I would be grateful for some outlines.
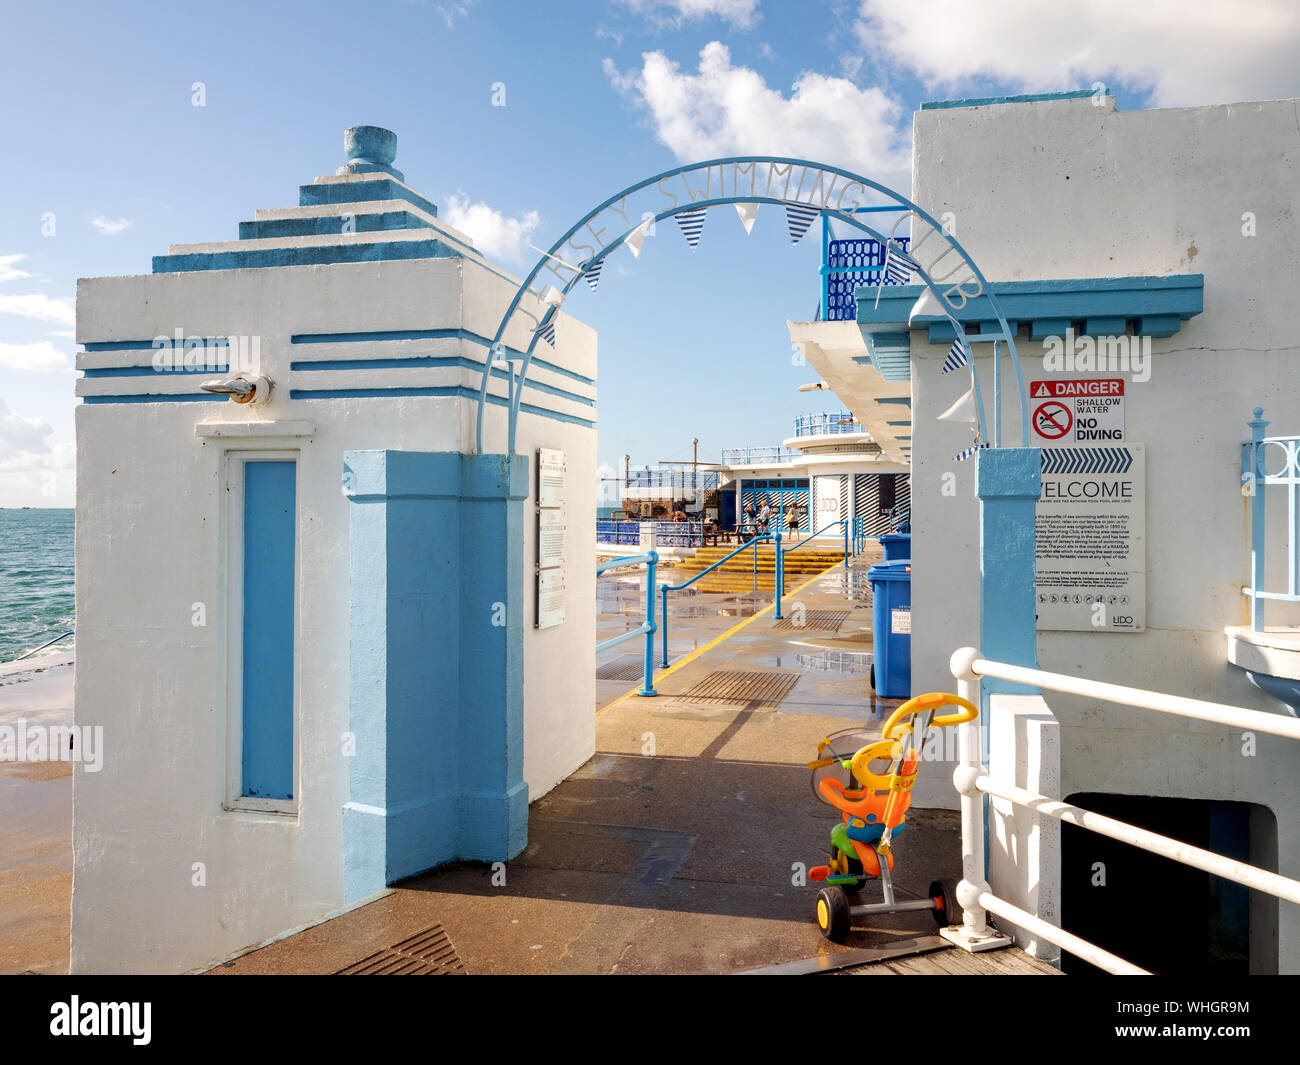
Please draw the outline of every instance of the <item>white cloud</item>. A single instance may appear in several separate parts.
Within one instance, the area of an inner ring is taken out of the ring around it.
[[[44,439],[51,431],[46,423],[20,419],[16,421],[38,426],[39,441],[21,440],[26,444],[36,443],[40,450],[11,449],[9,429],[16,416],[7,413],[0,401],[0,504],[8,506],[69,507],[75,504],[75,476],[76,450],[73,441],[48,442]]]
[[[92,225],[98,230],[101,235],[112,236],[119,234],[131,226],[132,222],[125,218],[110,220],[101,217],[97,217],[92,220]]]
[[[41,418],[28,419],[10,411],[3,399],[0,399],[0,468],[9,469],[17,468],[14,463],[26,456],[51,454],[51,448],[47,438],[53,431],[49,423]]]
[[[0,343],[0,367],[37,372],[69,372],[72,368],[68,356],[47,339],[31,343],[23,344]]]
[[[0,255],[0,282],[30,277],[31,275],[23,270],[17,269],[15,264],[26,258],[25,254],[18,253],[7,255]]]
[[[758,19],[757,11],[760,0],[618,0],[636,13],[648,16],[656,22],[678,25],[683,21],[717,17],[740,29],[749,28]]]
[[[443,19],[448,28],[452,28],[456,18],[469,15],[469,10],[477,0],[461,0],[461,2],[453,3],[446,5],[436,5],[436,9]]]
[[[776,55],[771,46],[766,42],[759,44],[758,53],[759,57],[768,60],[776,60]]]
[[[528,239],[540,223],[540,214],[535,210],[527,211],[520,217],[512,219],[483,202],[471,202],[468,197],[454,194],[448,197],[442,216],[449,225],[462,231],[472,238],[477,249],[488,257],[514,263],[521,263],[529,259]]]
[[[75,325],[75,306],[73,300],[52,298],[42,293],[0,295],[0,314],[11,314],[38,320],[69,326]]]
[[[1300,90],[1293,57],[1300,48],[1300,6],[1292,0],[1147,0],[1087,0],[1071,5],[1045,5],[1039,0],[983,0],[979,5],[941,0],[862,0],[856,31],[864,48],[883,51],[911,70],[931,89],[951,89],[980,77],[1029,92],[1091,87],[1095,81],[1151,90],[1158,106],[1193,105],[1292,97]]]
[[[906,185],[910,178],[910,134],[899,131],[901,104],[876,87],[860,88],[848,80],[808,71],[800,74],[789,97],[768,86],[762,76],[747,67],[732,65],[728,47],[714,40],[701,51],[698,73],[684,72],[661,52],[644,53],[642,69],[620,72],[609,58],[603,66],[614,87],[647,111],[659,140],[684,162],[731,155],[758,154],[788,155],[845,167],[886,183]]]

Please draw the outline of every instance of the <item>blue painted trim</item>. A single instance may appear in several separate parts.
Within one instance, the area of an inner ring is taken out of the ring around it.
[[[400,340],[448,339],[464,339],[490,348],[493,342],[484,336],[462,328],[435,329],[316,334],[295,334],[290,337],[291,344],[374,342]],[[547,370],[593,386],[596,380],[534,356],[533,363]],[[525,358],[525,353],[506,346],[506,353],[517,358]]]
[[[179,374],[191,375],[196,374],[208,375],[227,371],[230,365],[226,362],[215,366],[179,367],[166,370],[157,370],[151,365],[96,368],[90,368],[80,371],[86,379],[102,378],[163,376]]]
[[[131,340],[125,341],[86,342],[81,345],[86,352],[130,350],[155,350],[155,344],[153,340]],[[229,347],[229,337],[202,337],[205,347]]]
[[[528,492],[528,460],[523,456],[356,451],[344,454],[345,489],[350,514],[350,731],[358,738],[349,769],[349,797],[342,814],[344,900],[364,899],[396,880],[452,860],[506,861],[526,846],[528,789],[523,780],[523,631],[524,625],[523,504]]]
[[[982,296],[970,300],[958,318],[970,335],[975,333],[1000,334],[990,291],[1013,332],[1022,323],[1029,323],[1033,339],[1064,334],[1052,332],[1050,327],[1078,323],[1093,324],[1105,327],[1100,336],[1123,333],[1122,323],[1132,320],[1152,319],[1152,323],[1165,331],[1176,317],[1181,323],[1203,312],[1204,276],[1199,274],[1180,275],[1071,279],[991,283]],[[884,287],[877,299],[874,288],[860,287],[856,295],[858,325],[878,328],[882,325],[907,326],[912,307],[925,289],[922,285]],[[928,326],[930,343],[949,343],[956,337],[951,322],[943,315],[918,316],[911,324],[918,328]]]
[[[910,409],[911,403],[911,397],[901,396],[899,397],[873,397],[873,401],[879,404],[894,405],[907,405]]]
[[[202,402],[213,402],[220,403],[227,402],[227,397],[215,394],[200,393],[196,394],[177,394],[173,395],[147,394],[104,396],[86,396],[80,397],[84,404],[134,403]]]
[[[454,397],[478,399],[478,392],[463,386],[421,387],[381,389],[354,388],[309,390],[290,389],[290,399],[314,400],[352,398],[397,398],[414,396],[427,397]],[[597,422],[528,404],[521,404],[519,409],[525,413],[594,429]],[[508,399],[490,395],[487,400],[491,405],[508,406]]]
[[[244,464],[242,660],[242,796],[292,800],[294,771],[294,662],[296,507],[296,461],[245,460]]]
[[[401,182],[386,178],[358,182],[338,182],[303,185],[299,187],[299,206],[311,206],[332,205],[387,200],[406,200],[437,218],[437,206]]]
[[[980,501],[980,563],[981,569],[980,652],[987,659],[1036,668],[1036,509],[1041,490],[1042,449],[1032,447],[987,449],[976,452],[976,494]],[[991,692],[1035,692],[1039,690],[988,678],[981,678],[982,707],[987,715],[987,695]]]
[[[413,356],[406,358],[376,359],[348,359],[296,362],[290,364],[291,371],[307,372],[337,370],[394,369],[417,367],[456,367],[482,370],[483,366],[481,362],[461,356]],[[596,400],[547,384],[534,381],[525,381],[524,386],[541,392],[594,408]],[[494,369],[492,375],[501,380],[509,380],[510,376],[506,370]]]
[[[981,98],[972,98],[942,101],[930,101],[921,103],[920,107],[922,111],[998,105],[1012,103],[1025,103],[1088,98],[1094,96],[1093,90],[1081,89],[1046,93],[1009,95]]]
[[[237,269],[254,269],[347,263],[462,257],[460,252],[438,239],[427,240],[361,243],[305,247],[298,246],[263,249],[241,249],[204,253],[182,253],[153,256],[152,269],[155,274]]]
[[[270,239],[341,234],[344,213],[353,213],[353,232],[377,232],[426,228],[440,232],[425,218],[407,211],[386,211],[370,213],[343,212],[338,215],[243,221],[239,223],[239,240]]]

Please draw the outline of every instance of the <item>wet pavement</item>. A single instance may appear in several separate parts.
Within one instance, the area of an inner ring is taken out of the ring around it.
[[[0,974],[26,973],[55,974],[68,972],[72,867],[72,765],[65,761],[21,761],[10,747],[0,743],[0,900]],[[73,668],[70,655],[64,654],[0,668],[0,725],[19,731],[21,721],[32,727],[70,726],[73,721]]]
[[[870,663],[870,597],[864,591],[867,556],[848,570],[828,571],[787,598],[784,624],[760,601],[749,615],[708,613],[707,606],[726,607],[726,595],[691,597],[700,612],[669,623],[673,667],[656,675],[657,698],[637,697],[628,681],[597,715],[597,754],[530,809],[529,844],[522,854],[497,871],[478,863],[457,863],[403,882],[377,901],[217,967],[213,973],[337,972],[544,973],[733,973],[834,953],[932,940],[937,926],[927,911],[867,918],[843,947],[824,941],[813,922],[814,889],[796,884],[802,869],[825,862],[837,813],[813,796],[808,768],[819,739],[850,726],[878,735],[879,722],[899,701],[876,699],[866,679]],[[897,845],[896,889],[901,898],[923,898],[932,879],[961,873],[957,813],[916,809]],[[602,587],[602,602],[615,602],[629,587]],[[635,628],[645,604],[629,595],[630,619]],[[600,639],[620,621],[603,618]],[[974,960],[972,971],[1000,971]],[[601,660],[641,644],[633,640]],[[805,625],[791,624],[801,609]]]

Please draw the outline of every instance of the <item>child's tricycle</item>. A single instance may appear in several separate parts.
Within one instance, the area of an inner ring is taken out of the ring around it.
[[[809,763],[816,795],[842,812],[842,822],[832,830],[830,863],[810,869],[809,880],[823,884],[816,903],[816,920],[823,936],[834,942],[844,942],[853,916],[929,909],[940,926],[961,923],[952,880],[932,880],[926,899],[896,900],[892,883],[893,854],[891,841],[905,829],[905,819],[921,757],[921,748],[929,729],[956,725],[977,719],[978,709],[967,700],[947,693],[930,693],[907,700],[885,722],[881,739],[863,743],[861,730],[850,730],[820,741],[817,760]],[[852,899],[870,878],[880,878],[884,901],[866,904]],[[960,707],[960,713],[936,716],[935,711],[946,706]],[[884,772],[872,771],[872,763],[888,763]],[[846,769],[851,776],[847,786],[841,775]]]

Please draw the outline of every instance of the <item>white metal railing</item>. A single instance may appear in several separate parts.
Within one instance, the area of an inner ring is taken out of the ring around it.
[[[1148,974],[1143,969],[1032,914],[993,894],[985,878],[985,820],[983,795],[994,796],[1037,813],[1102,835],[1300,905],[1300,882],[1040,794],[992,779],[983,763],[978,721],[958,726],[959,764],[953,780],[961,796],[963,877],[956,894],[964,912],[962,929],[950,938],[968,949],[978,949],[998,937],[986,922],[990,912],[1090,963],[1115,974]],[[976,649],[967,647],[954,652],[950,664],[961,697],[977,702],[980,677],[988,677],[1181,717],[1300,740],[1300,720],[1243,708],[1091,680],[983,659]]]

